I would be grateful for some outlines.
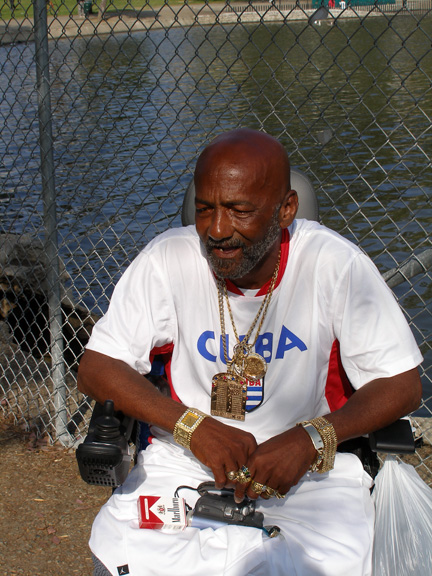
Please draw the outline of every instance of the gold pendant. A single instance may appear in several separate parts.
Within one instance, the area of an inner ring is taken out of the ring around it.
[[[246,379],[231,372],[219,373],[214,376],[212,380],[211,405],[211,415],[237,420],[244,421],[245,417],[245,412],[247,389],[247,383]]]
[[[243,363],[242,376],[251,381],[255,382],[261,380],[265,376],[267,369],[267,364],[264,358],[260,355],[256,353],[250,353],[243,359]]]
[[[267,369],[267,364],[264,358],[259,354],[251,352],[251,345],[241,342],[234,346],[232,363],[231,364],[235,372],[240,376],[254,382],[260,380],[265,376]]]

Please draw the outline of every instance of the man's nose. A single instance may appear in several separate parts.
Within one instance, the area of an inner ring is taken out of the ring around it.
[[[226,210],[222,208],[215,208],[212,215],[208,231],[208,235],[214,240],[218,241],[229,238],[233,235],[233,229],[231,221],[228,214]]]

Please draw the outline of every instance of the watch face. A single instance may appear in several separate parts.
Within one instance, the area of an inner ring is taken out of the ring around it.
[[[200,416],[196,414],[190,412],[183,418],[182,423],[183,424],[191,428],[196,422],[199,418]]]

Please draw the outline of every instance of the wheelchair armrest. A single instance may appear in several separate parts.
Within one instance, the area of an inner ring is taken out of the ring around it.
[[[393,453],[415,453],[415,443],[410,421],[406,419],[400,419],[388,426],[379,430],[369,434],[369,443],[371,448],[374,452]]]
[[[414,439],[409,420],[402,419],[395,422],[389,426],[369,434],[369,438],[365,437],[354,438],[338,445],[338,452],[347,452],[355,454],[361,461],[365,470],[374,479],[380,468],[380,463],[376,452],[391,453],[411,453],[415,452],[415,446]]]

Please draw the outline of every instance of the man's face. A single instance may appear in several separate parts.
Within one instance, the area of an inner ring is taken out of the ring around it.
[[[227,174],[215,173],[199,179],[196,188],[196,226],[198,234],[204,246],[208,260],[216,275],[233,280],[239,280],[253,272],[259,272],[263,261],[280,236],[279,207],[272,198],[274,195],[266,195],[261,186],[259,190],[251,175],[239,171]]]
[[[228,240],[216,240],[210,237],[207,240],[204,244],[208,261],[217,276],[233,280],[237,280],[242,278],[254,269],[259,263],[263,259],[279,237],[280,229],[278,218],[278,209],[276,209],[269,226],[262,239],[259,239],[254,242],[249,244],[241,238],[232,238]],[[239,259],[233,259],[229,258],[229,253],[234,249],[239,249]]]

